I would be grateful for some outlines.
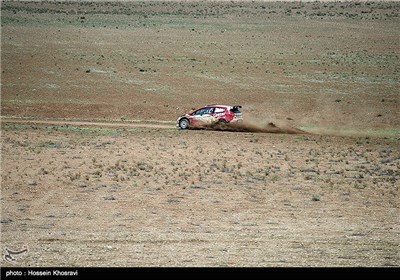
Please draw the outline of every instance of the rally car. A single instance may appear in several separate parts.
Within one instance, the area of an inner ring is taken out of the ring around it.
[[[231,123],[239,122],[243,121],[241,110],[242,106],[238,105],[225,105],[211,104],[194,110],[181,116],[177,119],[176,126],[179,129],[202,128],[212,127],[219,124],[224,125]]]

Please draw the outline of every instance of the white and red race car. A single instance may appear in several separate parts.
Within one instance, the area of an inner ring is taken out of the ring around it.
[[[241,110],[242,106],[238,105],[225,105],[211,104],[197,109],[190,112],[181,116],[177,120],[176,127],[180,129],[201,128],[213,127],[218,124],[227,124],[235,122],[239,122],[243,121]]]

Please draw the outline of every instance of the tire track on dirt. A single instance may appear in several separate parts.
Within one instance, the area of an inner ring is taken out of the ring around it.
[[[86,127],[90,126],[99,127],[104,127],[127,128],[136,128],[138,127],[145,128],[171,129],[175,128],[175,124],[167,124],[155,121],[151,123],[145,122],[110,122],[88,121],[66,120],[50,120],[28,119],[19,119],[5,118],[1,119],[1,123],[27,124],[31,124],[32,125],[36,124],[43,125],[76,126],[81,126]]]
[[[5,118],[0,120],[3,123],[26,124],[35,125],[46,125],[69,126],[94,127],[124,128],[146,128],[169,129],[176,129],[175,124],[162,123],[162,121],[142,122],[106,122],[78,120],[52,120],[30,119]],[[228,125],[216,125],[205,129],[209,130],[220,131],[242,132],[265,133],[294,134],[311,134],[311,133],[289,126],[278,126],[271,122],[266,125],[262,125],[250,122],[246,122],[242,123],[236,123]]]

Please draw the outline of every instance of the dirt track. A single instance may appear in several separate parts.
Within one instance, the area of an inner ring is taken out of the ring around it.
[[[4,123],[16,124],[35,125],[45,125],[68,126],[87,126],[94,127],[127,128],[133,128],[137,127],[150,128],[161,128],[170,129],[176,126],[173,124],[162,124],[162,122],[157,122],[153,121],[153,123],[147,122],[110,122],[112,121],[106,122],[93,121],[59,120],[39,120],[31,119],[27,120],[15,119],[2,119],[1,122]]]
[[[6,119],[2,118],[2,123],[19,124],[46,125],[69,126],[86,126],[93,127],[126,128],[133,128],[137,127],[148,128],[162,128],[167,129],[176,128],[175,124],[165,124],[161,121],[141,122],[134,122],[128,121],[122,122],[108,121],[110,122],[88,121],[66,120],[42,120],[28,119],[30,120],[22,119]],[[303,130],[292,127],[288,125],[280,127],[271,122],[263,125],[245,121],[244,123],[225,125],[222,126],[218,125],[202,128],[206,130],[221,131],[242,132],[265,133],[309,134],[311,134]]]

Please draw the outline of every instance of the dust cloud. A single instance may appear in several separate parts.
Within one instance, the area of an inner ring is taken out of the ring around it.
[[[268,133],[291,134],[310,134],[310,133],[300,129],[294,127],[287,123],[280,121],[270,121],[262,120],[254,118],[247,118],[242,122],[233,123],[225,124],[217,124],[210,129],[217,130],[229,131],[238,132],[243,132],[264,133]]]

